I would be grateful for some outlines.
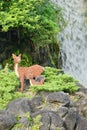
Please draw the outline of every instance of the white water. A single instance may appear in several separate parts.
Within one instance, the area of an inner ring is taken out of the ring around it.
[[[69,73],[70,74],[77,79],[78,79],[78,81],[86,87],[87,87],[87,26],[84,21],[85,16],[84,15],[85,10],[84,9],[84,5],[83,1],[85,0],[51,0],[55,3],[59,5],[64,8],[64,14],[65,18],[68,23],[67,27],[65,29],[60,35],[60,37],[59,37],[62,44],[61,50],[62,54],[63,67],[62,68],[65,73]]]

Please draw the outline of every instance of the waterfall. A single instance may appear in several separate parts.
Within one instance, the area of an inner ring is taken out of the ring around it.
[[[67,20],[67,25],[63,32],[62,32],[58,38],[61,42],[62,43],[61,47],[62,59],[63,64],[62,68],[64,72],[69,74],[73,76],[75,78],[82,84],[86,87],[87,87],[87,23],[85,21],[86,17],[85,14],[87,14],[87,0],[53,0],[51,1],[59,5],[64,9],[63,11],[66,22]]]

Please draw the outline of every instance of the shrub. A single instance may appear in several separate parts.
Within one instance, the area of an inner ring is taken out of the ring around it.
[[[30,90],[30,91],[32,90],[37,92],[40,91],[52,91],[50,92],[59,91],[63,91],[67,92],[72,93],[78,90],[78,86],[76,86],[76,80],[70,76],[65,74],[63,74],[62,75],[61,70],[54,68],[49,67],[45,67],[45,72],[42,74],[44,75],[46,79],[44,85],[38,86],[32,86]],[[8,66],[7,66],[2,70],[0,72],[0,109],[2,109],[6,107],[6,106],[10,101],[19,97],[28,97],[27,93],[26,92],[23,94],[19,92],[16,91],[18,86],[19,86],[19,81],[16,76],[14,72],[8,69]],[[29,94],[29,98],[31,98],[30,96]]]
[[[12,0],[8,1],[1,1],[0,6],[0,26],[2,30],[2,31],[6,32],[13,29],[17,29],[20,36],[23,37],[23,35],[26,39],[26,37],[32,41],[38,48],[39,44],[40,46],[44,46],[50,43],[54,43],[54,41],[58,40],[56,39],[56,35],[65,27],[65,21],[63,17],[62,11],[60,7],[56,5],[58,7],[56,7],[48,0],[21,0],[13,1],[15,0]]]
[[[32,90],[37,91],[53,91],[51,92],[58,91],[63,91],[67,92],[72,93],[78,90],[79,89],[77,85],[76,87],[76,83],[77,81],[72,77],[70,75],[64,74],[61,73],[61,70],[54,68],[49,67],[45,67],[45,71],[43,75],[44,75],[46,80],[45,81],[44,85],[34,86],[33,85]]]
[[[19,86],[19,82],[14,72],[10,71],[7,67],[6,65],[5,69],[1,70],[0,73],[0,109],[4,108],[7,104],[8,102],[15,98],[19,97],[21,94],[22,93],[17,93],[19,92],[15,93],[16,88]]]

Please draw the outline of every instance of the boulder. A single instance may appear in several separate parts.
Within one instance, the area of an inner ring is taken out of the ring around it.
[[[60,116],[60,117],[64,118],[62,117],[66,117],[65,116],[68,112],[68,108],[66,107],[59,107],[57,111],[57,112]]]
[[[43,100],[41,96],[34,96],[36,97],[32,98],[30,104],[32,113],[33,112],[38,111],[40,106],[43,104]]]
[[[31,112],[30,104],[30,100],[26,98],[20,98],[15,100],[14,100],[9,103],[6,109],[6,113],[13,115],[16,115],[14,116],[19,115],[23,115],[24,113]]]
[[[5,113],[0,114],[0,130],[9,130],[15,125],[16,121],[15,117],[4,112]]]
[[[41,119],[42,125],[40,128],[40,130],[50,130],[48,129],[52,130],[56,130],[57,126],[59,128],[63,127],[64,123],[62,119],[58,114],[59,113],[57,113],[53,111],[47,111],[49,110],[45,111],[47,110],[43,110],[38,112],[37,112],[33,114],[32,115],[33,118],[37,116],[37,115],[41,115]]]
[[[78,119],[77,126],[76,130],[87,130],[87,119],[83,117],[79,117]]]
[[[69,98],[67,94],[63,92],[52,92],[54,93],[50,93],[47,98],[47,101],[50,102],[56,102],[65,103],[65,104],[70,102]]]
[[[76,125],[77,120],[77,116],[78,116],[76,108],[71,108],[65,118],[65,126],[67,130],[74,130]]]

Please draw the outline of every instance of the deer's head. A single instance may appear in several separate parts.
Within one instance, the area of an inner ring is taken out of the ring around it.
[[[15,54],[12,54],[12,57],[14,61],[14,63],[19,63],[21,60],[21,55],[20,53],[17,57]]]

